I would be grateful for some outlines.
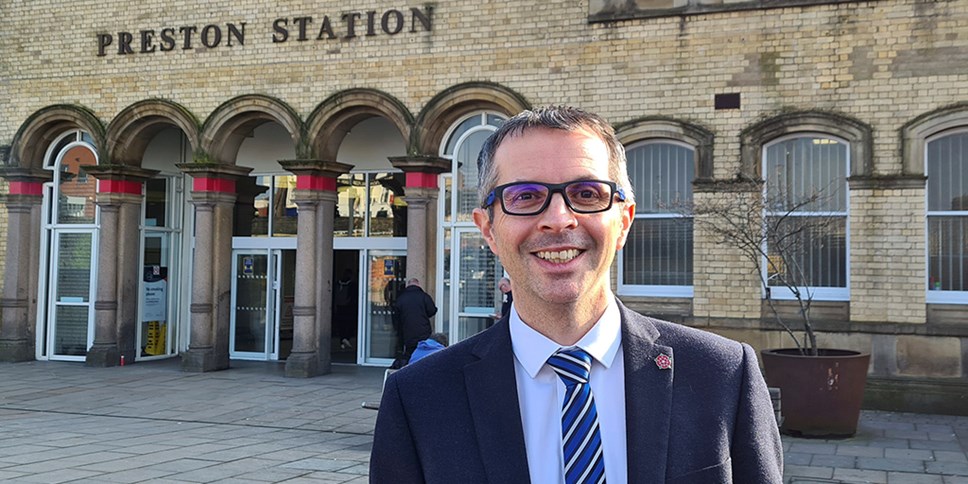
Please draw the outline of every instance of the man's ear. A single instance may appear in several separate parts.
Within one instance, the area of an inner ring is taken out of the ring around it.
[[[487,210],[480,208],[475,208],[472,213],[473,219],[475,224],[479,229],[483,237],[488,244],[492,253],[497,254],[496,245],[492,229],[493,220]]]
[[[625,203],[620,211],[622,228],[621,233],[617,241],[616,251],[621,250],[625,245],[635,214],[635,203]]]

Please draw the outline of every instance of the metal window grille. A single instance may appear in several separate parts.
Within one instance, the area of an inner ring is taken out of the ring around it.
[[[692,183],[695,176],[694,149],[687,146],[667,141],[643,143],[627,150],[628,169],[636,196],[636,215],[623,254],[622,284],[627,285],[656,286],[691,286],[693,282],[693,226],[691,218],[683,215],[684,210],[692,201]]]

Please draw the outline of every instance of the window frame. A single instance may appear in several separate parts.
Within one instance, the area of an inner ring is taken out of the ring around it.
[[[924,225],[925,229],[925,270],[924,281],[927,304],[951,304],[964,305],[968,304],[968,290],[963,291],[943,290],[931,290],[931,284],[930,217],[968,217],[968,210],[954,211],[932,211],[930,207],[931,185],[929,178],[924,189],[925,217]],[[924,174],[928,175],[930,171],[928,167],[929,161],[929,148],[931,143],[953,135],[968,134],[968,124],[944,130],[923,138],[923,145],[922,150]],[[965,169],[968,170],[968,162],[965,162]]]
[[[682,298],[694,298],[695,279],[691,285],[665,285],[627,284],[625,280],[626,248],[624,247],[617,253],[617,294],[625,296],[636,296]],[[656,137],[652,138],[641,139],[626,145],[626,152],[651,144],[668,144],[692,150],[694,171],[693,178],[689,183],[693,183],[699,176],[699,151],[697,146],[677,139]],[[669,220],[680,218],[692,218],[691,216],[669,212],[660,214],[644,213],[636,213],[633,218],[633,226],[636,220],[654,220],[658,219]],[[633,190],[638,199],[642,194],[634,185]],[[695,250],[695,238],[693,234],[693,253]],[[694,277],[694,266],[691,271]]]
[[[760,172],[763,183],[761,194],[763,201],[767,200],[768,194],[767,149],[773,145],[794,139],[805,138],[815,139],[819,138],[833,140],[845,146],[845,158],[843,177],[843,187],[845,191],[844,212],[808,212],[807,216],[826,216],[843,214],[844,222],[844,232],[845,254],[844,259],[845,281],[844,287],[803,286],[799,288],[802,292],[804,300],[819,301],[850,301],[851,269],[850,271],[851,253],[850,228],[850,187],[847,179],[851,176],[852,156],[852,149],[850,141],[834,134],[811,130],[793,132],[780,136],[771,139],[760,146]],[[786,300],[797,300],[792,290],[783,286],[770,286],[764,283],[761,288],[763,299]],[[761,263],[762,281],[766,281],[768,266],[765,255]],[[764,225],[770,213],[765,202],[762,215]],[[764,252],[768,252],[768,248],[764,247]]]

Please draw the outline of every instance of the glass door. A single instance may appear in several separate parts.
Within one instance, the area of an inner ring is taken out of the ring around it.
[[[142,283],[141,290],[141,323],[138,335],[140,352],[139,357],[165,356],[171,354],[172,326],[169,321],[170,308],[173,292],[170,287],[171,249],[171,234],[167,232],[146,232],[144,238]]]
[[[94,308],[93,304],[95,287],[93,270],[95,263],[94,233],[90,230],[68,230],[63,229],[54,231],[52,244],[51,291],[49,314],[48,353],[52,359],[73,360],[83,361],[87,351],[93,343]]]
[[[365,340],[362,357],[365,364],[389,365],[402,349],[402,343],[393,323],[393,311],[392,307],[398,293],[405,287],[406,277],[406,251],[394,250],[368,250],[365,262],[366,285],[364,293],[365,297],[362,306]]]
[[[181,294],[184,290],[181,286],[188,286],[180,275],[189,273],[179,269],[189,249],[182,248],[182,230],[184,207],[182,200],[183,175],[163,175],[146,181],[143,208],[142,272],[140,285],[139,326],[137,333],[138,359],[164,358],[178,353],[176,338],[180,328],[186,334],[188,327],[178,328],[178,320],[189,321],[190,317],[179,317],[181,301],[190,300]]]
[[[477,228],[454,228],[453,242],[457,245],[451,251],[459,256],[453,258],[453,266],[449,270],[451,278],[449,295],[453,298],[450,305],[452,311],[449,332],[452,344],[463,340],[487,328],[493,321],[492,315],[495,314],[497,283],[504,271],[497,258],[491,251]]]
[[[233,264],[234,286],[232,293],[232,304],[234,309],[230,324],[230,357],[237,359],[262,360],[275,360],[286,359],[291,351],[293,342],[293,317],[296,250],[284,249],[234,250]]]
[[[237,359],[264,360],[272,358],[276,341],[275,335],[276,313],[275,309],[278,305],[278,251],[234,251],[233,263],[234,285],[232,292],[232,305],[234,309],[230,324],[230,357]]]

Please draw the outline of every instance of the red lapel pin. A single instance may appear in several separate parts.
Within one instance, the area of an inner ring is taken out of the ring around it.
[[[654,360],[658,368],[663,370],[672,369],[672,358],[664,354],[660,354]]]

